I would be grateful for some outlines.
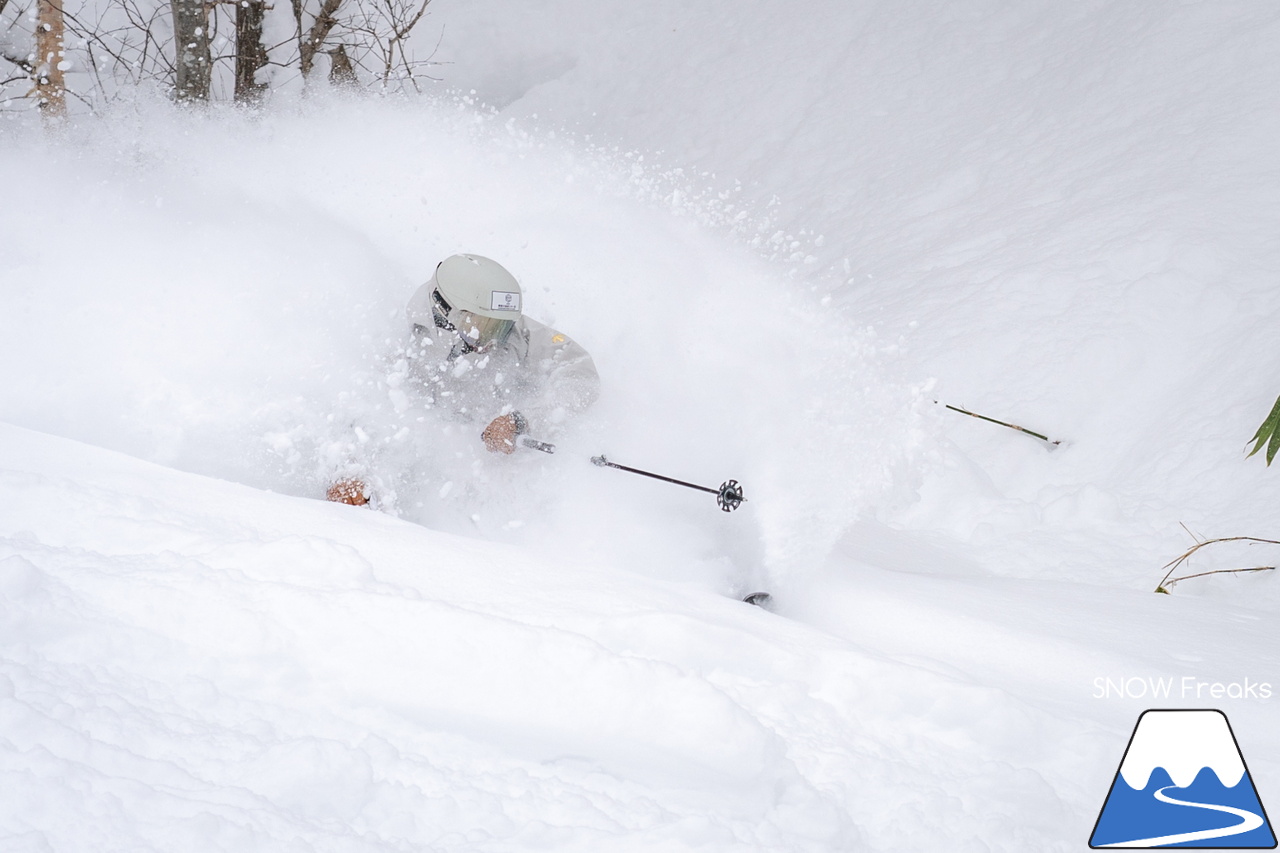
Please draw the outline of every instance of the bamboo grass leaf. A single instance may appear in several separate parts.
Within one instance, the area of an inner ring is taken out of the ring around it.
[[[1273,423],[1272,432],[1266,454],[1266,464],[1269,467],[1278,450],[1280,450],[1280,431]]]
[[[1267,444],[1266,464],[1269,466],[1280,449],[1280,399],[1278,397],[1269,414],[1250,441],[1254,442],[1253,449],[1247,454],[1246,458],[1253,456]]]

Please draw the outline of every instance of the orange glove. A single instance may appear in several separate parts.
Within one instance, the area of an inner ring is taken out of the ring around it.
[[[369,501],[370,490],[364,482],[355,478],[347,478],[333,483],[327,490],[326,499],[329,501],[358,506],[366,505]]]
[[[510,454],[516,449],[516,436],[525,431],[526,425],[524,418],[515,412],[496,417],[485,429],[482,434],[482,439],[489,451]]]

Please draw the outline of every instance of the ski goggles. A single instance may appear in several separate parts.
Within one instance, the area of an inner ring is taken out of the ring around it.
[[[515,326],[515,320],[489,318],[456,308],[451,318],[456,330],[469,344],[477,349],[483,349],[494,344],[505,344]]]
[[[468,345],[479,351],[495,344],[502,345],[506,343],[516,324],[515,319],[502,319],[486,317],[463,309],[451,307],[437,288],[432,293],[433,304],[437,325],[456,332]]]

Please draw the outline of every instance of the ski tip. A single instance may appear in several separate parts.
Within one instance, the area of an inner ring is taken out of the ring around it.
[[[768,592],[753,592],[743,597],[742,601],[749,604],[760,607],[767,610],[772,610],[773,598]]]

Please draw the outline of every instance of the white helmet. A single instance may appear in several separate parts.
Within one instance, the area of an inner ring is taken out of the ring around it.
[[[433,324],[456,332],[470,348],[483,349],[491,345],[504,343],[510,335],[521,315],[522,291],[514,276],[499,264],[488,258],[471,254],[459,254],[447,258],[438,265],[431,279],[417,291],[408,306],[409,319],[420,325]]]

